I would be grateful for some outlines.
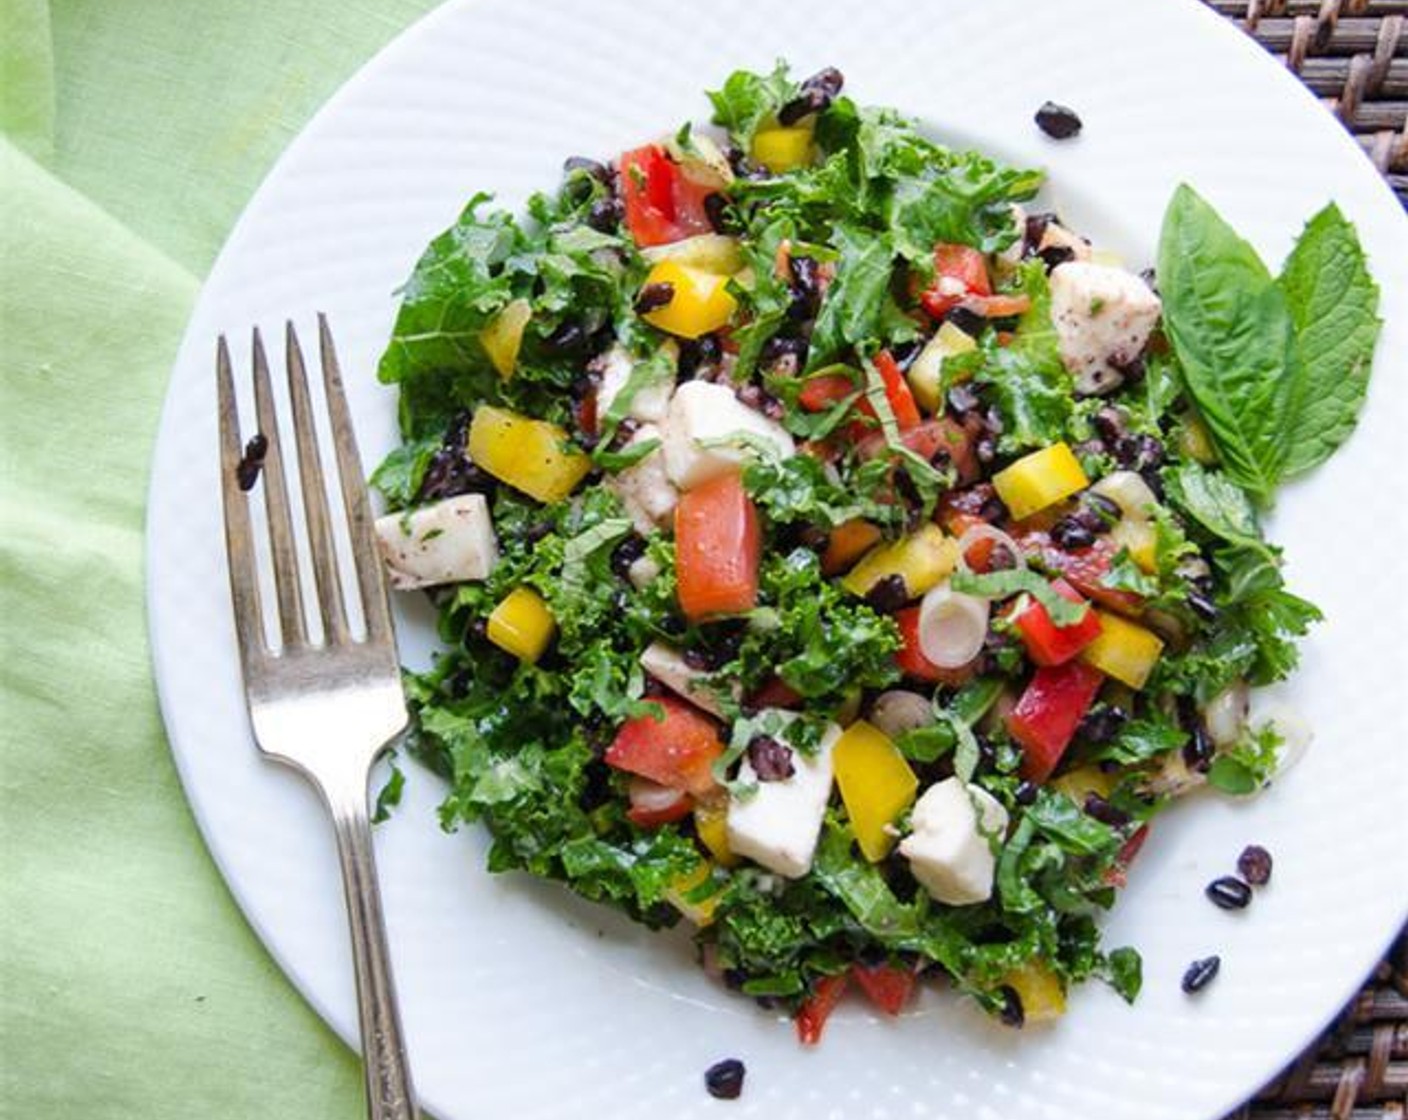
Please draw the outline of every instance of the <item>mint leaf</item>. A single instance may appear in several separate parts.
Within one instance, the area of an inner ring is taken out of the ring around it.
[[[1164,479],[1167,491],[1179,508],[1210,533],[1227,543],[1251,549],[1271,557],[1270,549],[1263,540],[1255,509],[1244,491],[1221,472],[1208,470],[1195,462],[1189,461],[1166,473]]]
[[[1159,248],[1158,275],[1163,301],[1165,330],[1183,370],[1185,382],[1215,442],[1228,474],[1261,504],[1269,503],[1289,456],[1290,409],[1295,407],[1293,324],[1284,291],[1276,285],[1255,250],[1232,230],[1210,205],[1185,184],[1177,189],[1165,214]]]
[[[1289,451],[1281,472],[1289,478],[1322,463],[1351,433],[1365,399],[1374,348],[1381,324],[1376,314],[1380,290],[1366,269],[1365,257],[1354,228],[1333,203],[1310,219],[1285,264],[1276,284],[1284,296],[1296,334],[1300,398],[1289,437]]]

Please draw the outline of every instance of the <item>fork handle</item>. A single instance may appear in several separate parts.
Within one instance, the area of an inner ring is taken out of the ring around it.
[[[397,1004],[374,858],[367,799],[365,770],[360,782],[352,781],[349,789],[322,788],[334,823],[350,928],[356,980],[369,1120],[417,1120],[417,1111]]]

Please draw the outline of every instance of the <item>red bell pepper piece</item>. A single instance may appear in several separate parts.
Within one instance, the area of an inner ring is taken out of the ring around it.
[[[692,622],[717,614],[739,613],[756,606],[761,548],[760,529],[756,510],[743,487],[740,474],[734,471],[707,481],[681,495],[675,514],[677,593],[682,611]]]
[[[1045,782],[1054,771],[1073,736],[1079,723],[1089,709],[1103,680],[1102,673],[1077,659],[1058,666],[1038,668],[1006,721],[1009,734],[1023,749],[1022,777],[1034,782]]]
[[[921,606],[913,605],[897,611],[892,616],[900,631],[901,647],[895,654],[896,663],[904,675],[923,681],[938,683],[953,687],[963,684],[972,677],[976,659],[967,665],[949,669],[935,665],[925,656],[919,643],[919,618]]]
[[[915,428],[921,423],[921,415],[912,393],[898,364],[888,351],[882,350],[875,355],[874,364],[883,382],[887,400],[901,432]],[[873,415],[873,410],[866,401],[864,410]]]
[[[935,278],[932,286],[921,294],[920,301],[925,310],[936,319],[941,319],[968,296],[990,296],[992,291],[983,254],[976,249],[965,245],[940,243],[934,250]]]
[[[724,751],[717,724],[693,705],[671,696],[655,696],[648,701],[663,708],[663,720],[647,715],[628,720],[622,725],[604,756],[607,765],[642,777],[659,784],[700,796],[708,793],[716,787],[711,765]]]
[[[1063,598],[1074,603],[1086,604],[1086,609],[1080,621],[1068,626],[1057,626],[1044,606],[1033,598],[1014,618],[1014,624],[1021,636],[1030,659],[1038,666],[1055,666],[1069,661],[1099,636],[1101,629],[1099,618],[1083,597],[1063,579],[1055,579],[1050,586]]]
[[[795,1021],[799,1041],[805,1045],[814,1045],[819,1042],[827,1020],[846,989],[847,975],[842,973],[819,979],[814,986],[813,993],[803,1004],[797,1013]]]
[[[857,963],[851,966],[850,974],[871,1002],[880,1010],[890,1015],[897,1015],[910,1000],[916,985],[916,975],[913,969],[896,967],[887,963],[872,965]]]

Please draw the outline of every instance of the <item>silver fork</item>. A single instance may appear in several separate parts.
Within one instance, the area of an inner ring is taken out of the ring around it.
[[[221,475],[232,600],[249,713],[256,742],[265,755],[299,770],[318,790],[331,814],[337,841],[354,957],[369,1118],[373,1120],[415,1120],[416,1108],[397,1005],[373,855],[367,799],[368,772],[376,757],[405,729],[407,714],[382,567],[373,537],[372,518],[340,372],[326,318],[319,316],[322,376],[365,630],[363,639],[352,635],[342,593],[332,525],[304,361],[292,323],[288,324],[286,341],[289,394],[322,641],[312,641],[299,581],[297,551],[267,359],[258,329],[253,334],[254,389],[257,431],[267,442],[261,468],[280,637],[275,649],[265,635],[248,497],[238,479],[243,453],[229,351],[223,334],[217,345],[217,369]]]

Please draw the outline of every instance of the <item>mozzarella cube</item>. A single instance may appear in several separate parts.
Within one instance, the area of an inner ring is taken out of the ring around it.
[[[1063,362],[1075,377],[1077,394],[1094,395],[1109,392],[1123,382],[1123,369],[1140,357],[1161,314],[1161,300],[1140,277],[1124,269],[1105,265],[1076,261],[1059,265],[1050,275],[1052,317]]]
[[[676,391],[671,401],[665,427],[663,452],[669,477],[679,489],[688,490],[735,467],[758,452],[751,442],[757,440],[771,447],[783,458],[795,454],[794,440],[780,425],[740,402],[732,390],[724,385],[701,381],[688,381]],[[740,436],[744,438],[730,442],[730,437]]]
[[[1002,838],[1008,825],[1008,814],[1001,804],[975,784],[966,786],[956,777],[933,784],[916,802],[911,813],[911,833],[899,842],[899,852],[908,859],[912,874],[936,901],[951,905],[966,905],[984,901],[992,895],[996,858],[989,837]]]
[[[653,642],[642,651],[640,662],[645,671],[670,690],[701,709],[720,718],[724,718],[724,711],[713,691],[703,683],[708,673],[690,666],[676,649],[661,642]]]
[[[830,797],[834,773],[831,752],[841,735],[841,727],[829,723],[814,753],[809,756],[794,748],[792,776],[776,781],[760,781],[746,754],[741,764],[737,780],[753,790],[747,794],[730,794],[727,817],[727,835],[730,849],[781,876],[794,880],[806,874],[811,868],[820,831]],[[774,713],[791,723],[796,714],[777,709]],[[787,744],[785,731],[777,737]]]
[[[473,493],[456,496],[404,513],[388,514],[376,520],[375,528],[379,549],[386,564],[392,588],[405,590],[454,582],[486,579],[498,558],[498,547],[486,499],[482,494]]]
[[[1093,254],[1090,241],[1072,232],[1053,219],[1046,223],[1036,248],[1037,252],[1053,249],[1069,249],[1072,255],[1072,260],[1082,262],[1090,260]]]
[[[608,480],[608,484],[620,497],[637,530],[644,536],[669,523],[678,499],[678,493],[668,477],[662,449],[658,448],[637,463],[621,471]],[[649,440],[663,438],[660,429],[652,424],[643,424],[622,448],[627,449]]]
[[[618,343],[592,362],[591,370],[601,377],[597,392],[597,408],[599,416],[605,416],[627,384],[635,368],[635,363],[627,350]],[[640,421],[657,423],[665,419],[674,389],[673,375],[641,387],[632,396],[625,415]]]

